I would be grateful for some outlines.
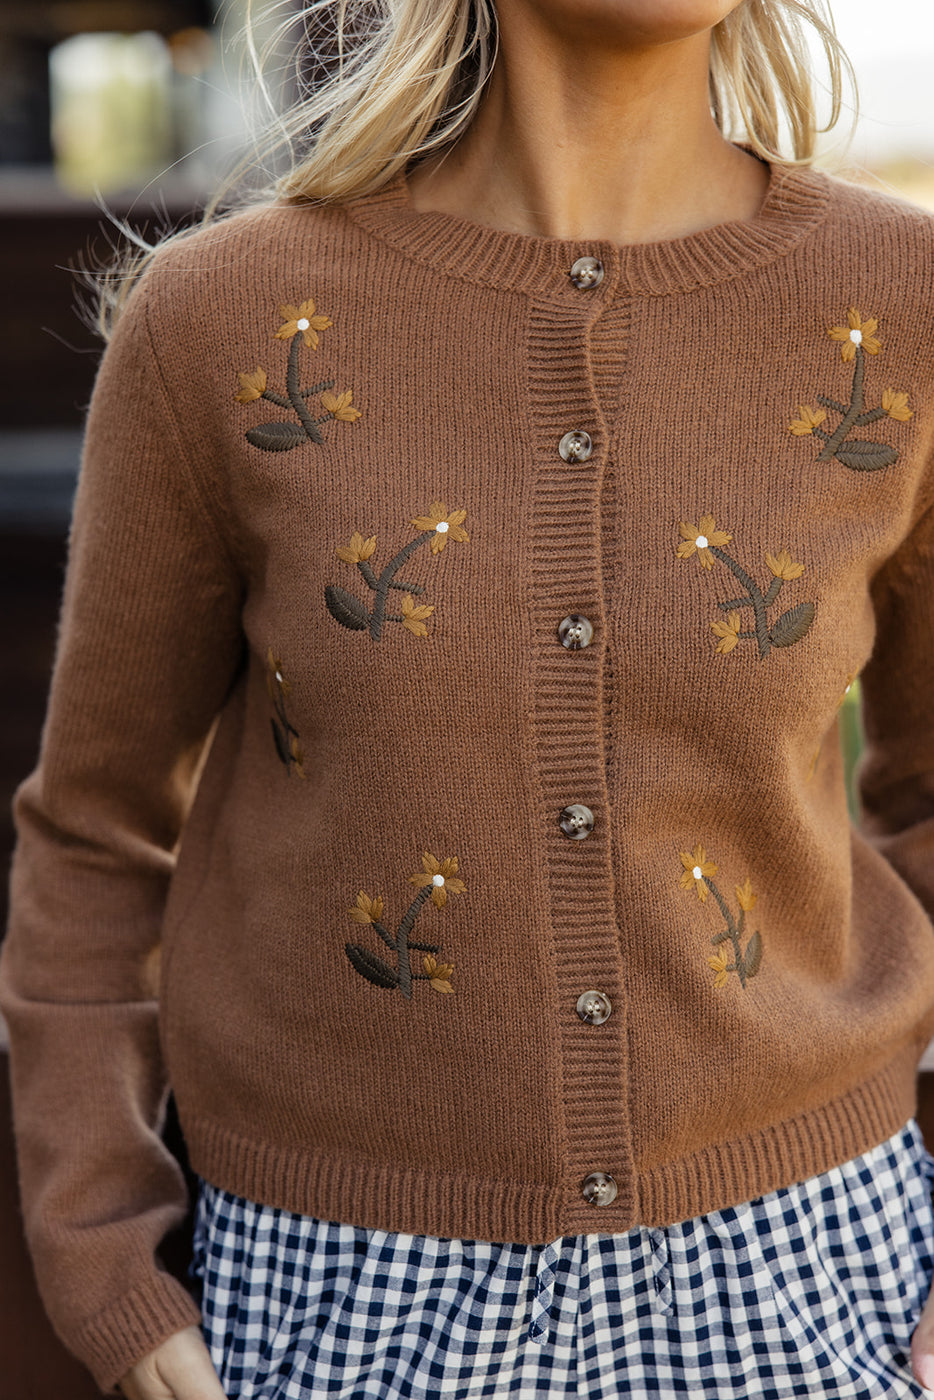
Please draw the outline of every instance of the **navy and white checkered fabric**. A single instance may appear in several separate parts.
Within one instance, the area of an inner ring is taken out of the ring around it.
[[[909,1342],[934,1273],[934,1163],[912,1118],[899,1133],[863,1155],[816,1177],[747,1202],[661,1228],[636,1227],[625,1233],[570,1236],[533,1246],[390,1233],[283,1212],[200,1183],[192,1274],[203,1281],[203,1332],[230,1400],[301,1400],[320,1395],[386,1400],[548,1395],[603,1400],[685,1396],[735,1400],[780,1400],[797,1395],[875,1400],[931,1396],[912,1379]]]

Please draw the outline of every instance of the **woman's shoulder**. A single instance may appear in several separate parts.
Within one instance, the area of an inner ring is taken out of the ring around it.
[[[813,175],[825,184],[832,222],[843,236],[849,237],[856,247],[868,254],[871,249],[876,252],[887,245],[894,251],[901,249],[908,252],[934,254],[934,211],[915,202],[899,191],[876,184],[870,184],[849,174],[814,170]]]

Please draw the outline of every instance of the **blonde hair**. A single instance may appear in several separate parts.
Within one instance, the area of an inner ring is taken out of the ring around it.
[[[312,0],[296,15],[294,0],[276,0],[266,14],[274,20],[260,51],[253,14],[254,0],[248,0],[243,40],[257,90],[269,113],[252,148],[218,188],[194,225],[162,234],[153,245],[114,218],[133,246],[102,270],[76,269],[94,295],[83,316],[106,340],[141,272],[160,248],[247,206],[274,203],[332,203],[373,193],[408,163],[453,144],[472,121],[496,58],[498,36],[494,0]],[[806,165],[813,161],[817,136],[835,126],[843,108],[845,78],[852,86],[855,119],[856,85],[852,67],[839,42],[825,0],[745,0],[713,28],[709,83],[711,113],[726,138],[744,141],[753,152],[772,163]],[[830,116],[820,125],[807,39],[807,26],[817,34],[829,71]],[[270,87],[270,77],[284,77],[291,91],[284,100]],[[285,39],[293,43],[288,63],[273,67]],[[266,177],[260,188],[243,189],[259,173]],[[790,138],[790,152],[782,151],[783,125]],[[285,170],[269,173],[284,158]]]

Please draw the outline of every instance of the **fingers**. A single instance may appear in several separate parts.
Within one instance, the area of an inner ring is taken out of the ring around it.
[[[933,1285],[920,1315],[911,1342],[911,1367],[916,1380],[926,1389],[934,1391],[934,1287]]]
[[[227,1400],[199,1327],[193,1325],[175,1333],[133,1367],[121,1380],[118,1387],[129,1400]]]

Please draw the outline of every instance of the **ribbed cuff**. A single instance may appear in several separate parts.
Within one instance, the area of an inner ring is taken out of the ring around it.
[[[115,1386],[129,1369],[174,1333],[201,1322],[201,1314],[197,1304],[181,1283],[163,1270],[144,1283],[115,1301],[112,1306],[86,1324],[71,1337],[62,1337],[65,1344],[89,1369],[104,1395],[120,1395]]]

